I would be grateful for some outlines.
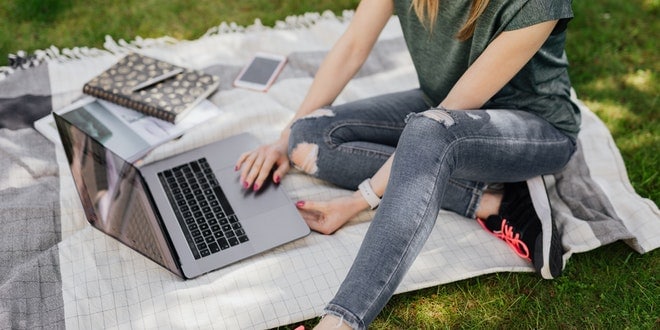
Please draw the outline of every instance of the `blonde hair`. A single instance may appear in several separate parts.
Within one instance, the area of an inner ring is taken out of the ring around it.
[[[432,31],[436,19],[437,19],[440,0],[412,0],[412,7],[423,25],[424,25]],[[476,21],[484,11],[490,0],[473,0],[470,12],[467,20],[456,35],[457,38],[462,41],[469,39],[473,35],[476,25]]]

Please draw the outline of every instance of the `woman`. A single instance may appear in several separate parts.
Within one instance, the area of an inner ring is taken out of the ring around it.
[[[526,180],[561,170],[572,155],[580,122],[579,110],[569,99],[570,87],[564,50],[566,25],[572,16],[571,0],[362,0],[348,28],[326,57],[290,126],[285,129],[278,141],[242,155],[236,165],[245,188],[259,189],[272,173],[272,180],[278,184],[292,164],[305,172],[356,192],[350,196],[326,201],[299,201],[297,205],[311,229],[326,234],[332,234],[359,212],[369,207],[377,209],[354,263],[318,327],[364,328],[372,321],[390,298],[431,232],[441,207],[478,220],[484,228],[506,241],[520,255],[531,261],[538,272],[546,278],[559,276],[562,266],[562,251],[553,223],[542,223],[532,205]],[[365,61],[380,33],[392,14],[397,14],[419,79],[419,89],[389,94],[336,106],[329,106]],[[498,188],[495,182],[505,183]]]

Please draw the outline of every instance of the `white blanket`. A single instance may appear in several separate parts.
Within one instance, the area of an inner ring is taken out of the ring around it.
[[[58,148],[62,240],[58,245],[66,328],[265,328],[294,323],[320,315],[347,272],[362,240],[372,214],[367,211],[330,237],[313,233],[305,238],[192,280],[185,281],[87,225],[62,149]],[[138,40],[132,43],[108,41],[106,47],[109,51],[86,51],[70,60],[48,60],[53,109],[60,108],[79,96],[83,83],[114,63],[122,54],[130,49],[186,66],[205,70],[220,75],[226,82],[211,99],[226,112],[217,119],[154,152],[149,159],[153,160],[247,130],[266,142],[274,140],[300,103],[324,54],[345,29],[350,12],[343,17],[311,15],[291,18],[274,29],[256,25],[247,29],[223,25],[198,40],[173,42],[168,39]],[[630,186],[621,157],[607,129],[597,117],[582,104],[584,123],[580,139],[580,151],[564,173],[547,178],[555,217],[562,232],[567,262],[572,254],[587,251],[617,240],[624,240],[640,254],[660,247],[660,212],[653,202],[639,197]],[[448,212],[440,212],[435,230],[397,292],[409,291],[494,272],[509,271],[532,271],[530,264],[515,256],[505,244],[485,232],[476,222]],[[338,98],[337,103],[417,87],[416,76],[403,42],[397,19],[392,18],[365,67]],[[275,85],[266,93],[230,88],[231,79],[256,50],[289,55],[289,62]],[[319,200],[350,193],[293,171],[282,183],[292,199]]]

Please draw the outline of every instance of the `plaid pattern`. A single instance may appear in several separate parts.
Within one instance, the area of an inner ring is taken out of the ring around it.
[[[329,16],[300,17],[285,28],[270,29],[256,26],[239,33],[218,28],[198,40],[173,43],[142,39],[141,44],[118,45],[109,40],[105,47],[113,52],[94,52],[94,56],[65,60],[52,60],[33,68],[18,70],[0,81],[0,165],[4,170],[0,176],[0,255],[0,328],[63,328],[138,327],[265,328],[297,322],[319,315],[347,272],[373,213],[365,212],[333,236],[313,235],[191,281],[182,281],[140,255],[90,227],[85,220],[61,147],[55,147],[29,127],[32,121],[79,98],[84,83],[114,63],[129,48],[184,66],[218,75],[222,81],[220,91],[210,99],[226,112],[217,119],[156,150],[148,157],[150,161],[230,135],[249,130],[264,142],[274,140],[300,103],[326,51],[345,28],[349,14],[339,19]],[[578,153],[561,174],[545,177],[559,230],[563,232],[564,258],[622,239],[636,251],[643,254],[660,246],[660,213],[654,203],[639,197],[629,184],[620,154],[604,124],[583,105],[584,124]],[[481,229],[477,223],[452,213],[440,212],[441,230],[435,230],[397,292],[404,292],[499,271],[533,271],[532,266],[511,253],[507,246]],[[336,102],[345,102],[377,94],[417,87],[417,81],[396,19],[391,20],[370,59]],[[287,54],[290,60],[276,83],[267,94],[231,88],[231,82],[254,51],[271,51]],[[293,171],[282,182],[292,199],[324,199],[351,193]],[[239,304],[230,298],[240,298]]]

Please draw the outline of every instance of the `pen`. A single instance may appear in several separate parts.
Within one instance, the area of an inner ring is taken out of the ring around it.
[[[175,76],[183,72],[185,70],[182,68],[177,68],[173,70],[163,73],[163,74],[156,77],[152,78],[137,85],[131,89],[131,92],[137,92],[143,89],[163,81]]]

